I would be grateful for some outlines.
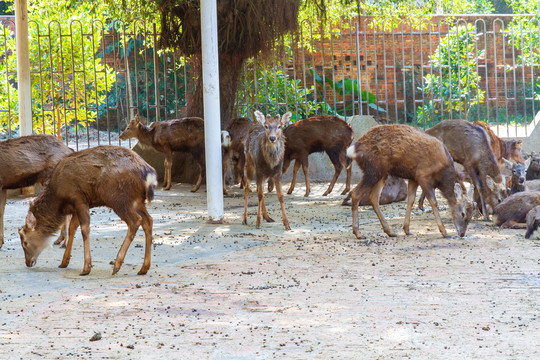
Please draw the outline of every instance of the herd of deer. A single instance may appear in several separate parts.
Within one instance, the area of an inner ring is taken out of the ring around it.
[[[222,150],[224,175],[232,162],[236,179],[244,189],[243,224],[247,224],[247,208],[251,180],[255,177],[258,197],[257,227],[261,226],[261,217],[272,223],[265,205],[263,185],[267,179],[269,191],[275,188],[281,206],[284,228],[290,230],[282,192],[282,175],[295,159],[292,181],[288,193],[294,190],[297,173],[302,165],[306,184],[305,197],[310,195],[308,156],[316,152],[326,152],[334,167],[334,175],[324,197],[331,192],[343,168],[347,171],[346,186],[341,195],[349,194],[343,203],[351,199],[353,234],[361,239],[357,206],[371,204],[386,234],[395,237],[378,205],[406,199],[406,213],[403,229],[406,234],[410,233],[410,217],[418,186],[423,190],[418,206],[422,209],[425,196],[432,208],[439,230],[444,237],[447,233],[438,211],[435,190],[439,190],[448,203],[458,235],[463,237],[476,209],[487,219],[492,213],[494,222],[501,227],[527,228],[527,239],[540,225],[540,158],[533,154],[523,161],[520,141],[499,139],[483,122],[470,123],[462,120],[446,120],[424,132],[408,125],[381,125],[370,129],[353,144],[353,131],[350,125],[338,117],[326,115],[316,116],[290,124],[291,112],[274,117],[255,111],[257,123],[245,118],[231,119],[222,133]],[[139,227],[143,228],[146,240],[144,262],[138,274],[145,274],[150,268],[153,220],[145,207],[153,198],[157,180],[157,172],[132,150],[118,146],[100,146],[75,152],[53,136],[31,135],[0,142],[0,244],[1,248],[4,238],[3,216],[6,202],[6,190],[28,186],[38,182],[45,185],[42,191],[30,204],[25,223],[19,232],[27,266],[32,267],[50,239],[62,226],[60,240],[65,234],[65,251],[60,267],[65,267],[69,264],[75,231],[80,226],[84,244],[84,265],[82,275],[90,273],[92,267],[89,238],[90,208],[104,206],[111,208],[129,227],[115,262],[113,274],[120,269],[127,251]],[[205,177],[204,120],[192,117],[155,123],[148,128],[136,116],[127,126],[120,139],[137,138],[141,143],[165,154],[164,190],[171,187],[172,151],[190,152],[201,168],[199,179],[191,191],[197,191]],[[356,161],[363,173],[361,181],[350,193],[352,159]],[[471,182],[475,201],[470,199],[463,181]],[[503,175],[506,168],[511,171],[507,182]],[[459,171],[455,163],[461,164],[464,171]],[[228,193],[224,181],[223,192]]]

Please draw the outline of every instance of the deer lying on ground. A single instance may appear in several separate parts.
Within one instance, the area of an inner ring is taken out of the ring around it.
[[[225,131],[227,131],[230,137],[230,145],[223,158],[223,162],[227,167],[231,160],[232,161],[235,179],[235,183],[240,182],[242,188],[244,187],[243,178],[243,171],[245,162],[244,141],[250,130],[255,125],[249,118],[231,118],[225,126]]]
[[[86,275],[90,273],[92,266],[90,248],[90,216],[89,209],[100,206],[108,206],[128,225],[128,231],[115,261],[113,275],[119,271],[127,251],[138,229],[141,224],[146,237],[144,262],[138,274],[146,274],[151,263],[152,229],[153,221],[146,208],[145,202],[153,200],[154,188],[157,184],[157,175],[154,169],[133,151],[122,147],[112,146],[100,146],[75,153],[62,159],[54,169],[49,183],[30,205],[25,224],[19,231],[22,246],[24,250],[26,265],[30,267],[34,266],[40,253],[48,246],[48,240],[59,228],[67,215],[73,215],[69,225],[67,244],[60,267],[65,268],[69,264],[75,231],[80,224],[84,245],[84,266],[81,275]]]
[[[7,197],[7,190],[30,186],[36,183],[45,184],[49,179],[54,167],[62,158],[74,152],[68,147],[54,136],[44,135],[31,135],[7,140],[0,143],[0,249],[3,245],[4,241],[4,227],[3,218]]]
[[[529,239],[533,234],[540,226],[540,206],[536,206],[527,213],[526,220],[526,226],[527,224],[525,238]]]
[[[404,179],[389,175],[384,183],[384,186],[380,195],[379,204],[382,205],[398,202],[405,200],[407,196],[407,184]],[[359,206],[364,206],[371,205],[369,198],[369,194],[365,194],[367,195],[360,199]],[[347,205],[351,198],[351,193],[349,192],[344,200],[343,199],[342,205]]]
[[[498,163],[501,167],[505,164],[503,159],[513,161],[519,163],[523,163],[522,150],[521,146],[522,144],[522,140],[504,140],[498,137],[494,132],[489,125],[484,122],[480,121],[475,121],[473,124],[483,128],[487,135],[490,143],[491,148]]]
[[[494,212],[493,221],[496,225],[508,228],[512,228],[516,229],[521,228],[526,228],[526,217],[529,211],[540,204],[540,191],[525,191],[516,193],[508,197],[495,207]]]
[[[440,232],[446,238],[447,233],[440,217],[435,196],[435,189],[438,188],[447,200],[451,209],[453,221],[459,236],[463,237],[472,216],[475,204],[466,198],[464,186],[458,180],[453,160],[441,141],[411,126],[398,124],[377,126],[370,129],[353,145],[348,148],[347,155],[356,161],[364,173],[361,182],[351,191],[352,203],[353,232],[357,238],[362,237],[359,231],[358,206],[361,199],[368,195],[372,206],[386,234],[392,237],[396,236],[389,226],[382,213],[379,206],[379,199],[386,178],[390,175],[408,179],[407,207],[403,229],[406,234],[410,234],[409,228],[411,211],[415,200],[417,187],[420,186],[430,202]]]
[[[171,179],[172,155],[173,151],[189,152],[200,166],[200,173],[197,182],[190,192],[195,192],[200,188],[206,172],[205,161],[204,130],[204,122],[202,118],[195,117],[191,117],[154,123],[150,128],[140,122],[139,115],[136,115],[129,123],[127,127],[120,135],[120,140],[126,140],[130,138],[136,138],[143,145],[151,147],[160,152],[165,154],[164,168],[165,172],[164,179],[164,190],[169,190],[172,184]]]
[[[291,112],[287,112],[280,119],[280,116],[273,118],[269,115],[265,116],[259,111],[254,112],[255,117],[260,124],[251,128],[244,142],[245,155],[244,178],[244,203],[243,224],[247,224],[247,211],[249,192],[249,188],[251,180],[255,175],[256,179],[258,198],[258,209],[257,214],[256,227],[259,228],[261,224],[261,212],[264,219],[268,222],[274,221],[268,214],[265,205],[263,186],[263,182],[268,178],[272,178],[276,188],[277,196],[281,206],[284,226],[286,230],[290,230],[290,225],[285,210],[282,189],[282,176],[283,160],[285,149],[285,139],[283,135],[282,128],[289,120],[292,115]]]
[[[503,200],[506,193],[506,189],[501,172],[490,145],[488,137],[485,131],[480,127],[463,120],[445,120],[430,129],[426,130],[427,134],[435,137],[442,141],[448,150],[453,160],[462,165],[469,176],[473,184],[478,191],[482,213],[485,219],[489,221],[489,215],[493,210],[493,208]],[[419,208],[423,209],[423,196],[420,197],[419,204]]]
[[[296,177],[300,167],[303,169],[306,185],[305,197],[309,196],[310,192],[309,169],[308,156],[313,153],[325,151],[334,167],[334,175],[328,188],[322,195],[327,196],[332,190],[344,166],[347,173],[346,182],[346,186],[341,194],[343,195],[349,192],[350,188],[351,174],[351,163],[346,154],[347,147],[352,143],[353,137],[353,131],[349,124],[338,117],[329,115],[321,115],[308,118],[304,120],[300,120],[286,127],[284,133],[287,140],[285,147],[285,152],[283,166],[283,172],[285,173],[289,167],[292,160],[295,160],[292,181],[288,193],[289,195],[293,192],[296,182]]]

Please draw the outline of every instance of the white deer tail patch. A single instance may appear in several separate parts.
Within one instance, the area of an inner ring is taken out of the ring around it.
[[[156,186],[158,185],[157,178],[156,174],[152,173],[148,173],[150,174],[147,174],[146,181],[145,186],[146,184],[146,188],[148,188],[151,186]]]
[[[228,131],[224,130],[221,131],[222,143],[222,147],[229,148],[231,144],[231,139],[230,134]]]
[[[353,144],[347,148],[346,155],[351,159],[355,159],[356,155],[355,149],[355,145]]]

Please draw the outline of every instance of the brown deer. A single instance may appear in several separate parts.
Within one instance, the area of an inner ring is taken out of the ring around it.
[[[11,139],[0,142],[0,189],[0,249],[3,245],[4,241],[4,227],[3,218],[7,197],[7,190],[30,186],[36,183],[45,184],[49,179],[54,167],[62,158],[74,152],[68,147],[54,136],[46,135],[29,135]]]
[[[349,192],[350,188],[351,174],[351,163],[346,154],[347,147],[352,143],[353,137],[353,131],[349,124],[338,117],[329,115],[317,115],[291,124],[285,128],[284,134],[288,141],[286,142],[283,169],[284,174],[288,169],[292,160],[295,160],[292,182],[287,193],[292,194],[296,183],[296,177],[300,167],[303,169],[306,185],[305,197],[309,196],[310,192],[309,169],[308,155],[317,152],[326,152],[334,167],[334,175],[328,188],[322,195],[327,196],[332,190],[344,166],[347,173],[346,182],[346,186],[341,194],[343,195]]]
[[[444,120],[430,129],[426,130],[427,134],[435,137],[442,141],[448,150],[453,160],[462,165],[469,176],[476,190],[478,190],[482,213],[487,221],[489,219],[489,215],[493,210],[493,208],[503,200],[506,194],[506,189],[501,172],[492,150],[490,144],[487,134],[482,128],[464,120]],[[423,200],[422,195],[419,201],[419,208],[422,208]]]
[[[119,271],[127,251],[138,229],[142,225],[146,240],[144,262],[138,274],[146,274],[151,263],[152,229],[153,221],[146,208],[145,202],[153,200],[154,188],[157,184],[157,175],[154,169],[132,150],[116,146],[99,146],[75,153],[62,159],[54,169],[49,183],[30,205],[25,224],[19,231],[21,242],[25,255],[26,265],[30,267],[34,266],[40,253],[48,246],[48,240],[59,228],[67,215],[72,215],[69,227],[67,244],[60,267],[65,268],[69,264],[75,231],[80,224],[84,245],[84,266],[81,275],[86,275],[90,273],[92,266],[90,248],[90,216],[89,209],[100,206],[108,206],[128,225],[128,231],[115,261],[113,275]]]
[[[258,210],[257,214],[256,227],[259,228],[261,224],[261,212],[264,219],[268,222],[274,221],[268,214],[265,205],[263,186],[263,182],[268,178],[272,178],[276,188],[277,196],[281,206],[284,226],[286,230],[290,230],[290,225],[285,210],[282,189],[282,176],[283,160],[285,149],[285,139],[283,135],[282,128],[289,120],[292,115],[291,112],[287,112],[280,119],[280,116],[273,118],[269,115],[265,116],[259,111],[254,112],[255,117],[260,124],[251,128],[244,142],[245,155],[244,178],[244,203],[243,224],[247,224],[247,211],[249,192],[249,188],[251,180],[255,175],[256,179],[258,198]]]
[[[347,155],[356,161],[364,173],[361,182],[351,191],[352,203],[353,232],[358,239],[362,237],[359,231],[358,206],[361,199],[368,195],[372,206],[386,234],[392,237],[396,236],[389,226],[380,209],[379,204],[380,195],[386,178],[390,175],[408,179],[408,189],[406,215],[403,227],[405,234],[410,234],[409,228],[411,211],[415,200],[417,187],[420,186],[430,202],[440,232],[446,238],[447,233],[440,217],[435,196],[435,188],[439,189],[448,202],[451,209],[454,224],[460,237],[464,237],[468,224],[472,217],[475,204],[466,198],[464,185],[459,182],[453,160],[441,141],[417,129],[407,125],[398,124],[377,126],[370,129],[353,145],[348,148]]]
[[[526,217],[529,211],[540,204],[540,191],[525,191],[516,193],[508,197],[494,208],[493,222],[498,226],[517,229],[522,228],[526,228]]]
[[[127,127],[120,135],[120,140],[126,140],[130,138],[136,138],[143,145],[151,147],[160,152],[165,154],[164,168],[165,172],[164,179],[164,190],[169,190],[172,184],[171,179],[172,155],[173,151],[189,152],[200,166],[200,174],[196,183],[190,192],[195,192],[200,188],[206,172],[205,161],[204,130],[204,122],[202,118],[196,117],[188,117],[180,119],[171,120],[154,123],[150,128],[142,124],[138,114],[129,123]]]
[[[527,213],[526,220],[526,226],[527,224],[525,238],[529,239],[533,234],[540,226],[540,206],[536,206]]]
[[[497,161],[500,166],[504,165],[504,159],[513,161],[519,163],[523,163],[522,150],[521,146],[523,141],[519,140],[504,140],[498,137],[491,128],[488,124],[482,121],[476,121],[472,123],[484,129],[488,137],[490,144],[492,150]]]
[[[243,178],[243,171],[245,162],[244,141],[250,130],[255,125],[249,118],[232,118],[227,123],[224,130],[227,131],[230,137],[230,142],[229,151],[225,152],[223,159],[223,163],[227,166],[232,161],[235,179],[235,183],[240,182],[242,188],[244,187]]]

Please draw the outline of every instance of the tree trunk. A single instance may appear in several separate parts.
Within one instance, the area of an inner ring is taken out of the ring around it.
[[[220,100],[221,125],[222,129],[232,116],[238,88],[238,83],[243,65],[246,59],[226,54],[219,54],[219,61]],[[191,57],[190,63],[190,71],[194,84],[195,89],[188,90],[187,107],[187,116],[198,116],[204,118],[203,101],[202,70],[201,55],[198,54]]]

